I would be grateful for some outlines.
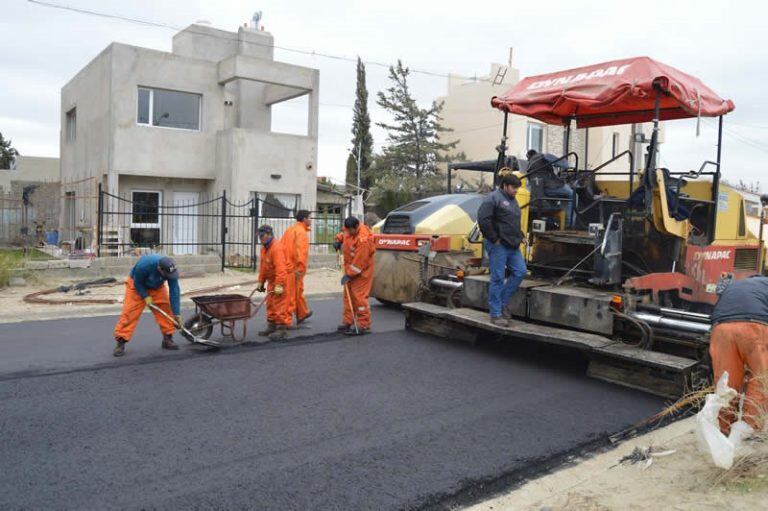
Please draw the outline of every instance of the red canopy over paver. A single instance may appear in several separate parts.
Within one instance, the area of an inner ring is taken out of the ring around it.
[[[669,66],[645,57],[619,60],[542,75],[525,78],[501,96],[494,96],[491,101],[492,106],[501,110],[534,118],[549,124],[564,125],[570,119],[575,119],[578,127],[588,127],[647,122],[652,120],[656,93],[653,86],[658,86],[663,93],[660,102],[660,120],[678,119],[696,117],[716,117],[734,110],[734,102],[721,98],[698,79]]]

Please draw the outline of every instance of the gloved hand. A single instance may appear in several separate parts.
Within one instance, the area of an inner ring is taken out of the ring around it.
[[[342,242],[338,241],[335,241],[333,245],[336,252],[340,251],[340,250],[342,246]]]
[[[151,296],[146,296],[148,297],[144,298],[144,301],[147,307],[148,307],[154,303],[152,298]]]
[[[273,291],[275,295],[279,296],[283,294],[284,292],[284,288],[282,285],[276,284]]]
[[[175,314],[174,319],[176,322],[178,327],[184,326],[183,325],[183,320],[181,315],[176,315]]]
[[[258,282],[257,284],[257,288],[256,288],[258,292],[264,292],[266,288],[265,287],[265,283],[263,282]]]
[[[340,280],[342,286],[346,285],[351,279],[351,277],[347,275],[345,275],[341,278],[341,282]]]

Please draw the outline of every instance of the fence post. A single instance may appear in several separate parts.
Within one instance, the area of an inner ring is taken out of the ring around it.
[[[259,211],[259,201],[258,194],[254,194],[253,201],[254,204],[253,211],[251,240],[252,248],[252,255],[251,260],[252,270],[256,270],[257,267],[256,263],[257,259],[256,252],[256,248],[258,245],[257,241],[258,237]]]
[[[226,207],[227,203],[226,194],[226,190],[223,190],[222,194],[221,219],[221,271],[224,272],[225,266],[225,259],[226,255],[225,251],[226,245]]]
[[[100,250],[102,238],[103,224],[102,226],[103,203],[102,187],[102,183],[100,181],[98,184],[98,197],[97,202],[98,206],[97,219],[97,257],[100,257]]]

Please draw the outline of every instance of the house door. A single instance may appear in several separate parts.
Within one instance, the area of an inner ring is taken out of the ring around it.
[[[198,232],[198,211],[199,193],[195,192],[174,192],[173,202],[174,234],[172,251],[174,255],[197,254]]]

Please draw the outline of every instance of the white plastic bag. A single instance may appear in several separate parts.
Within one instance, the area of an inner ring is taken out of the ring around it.
[[[727,438],[719,429],[718,415],[722,408],[728,406],[738,393],[728,386],[728,373],[725,371],[717,383],[715,393],[706,395],[705,404],[696,417],[697,426],[696,433],[699,450],[710,455],[714,464],[719,468],[728,469],[732,467],[735,455],[743,440],[755,432],[745,421],[739,420],[732,425],[730,434]]]

